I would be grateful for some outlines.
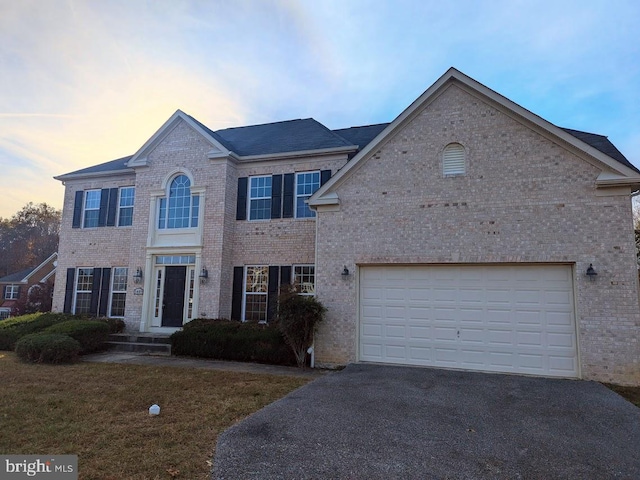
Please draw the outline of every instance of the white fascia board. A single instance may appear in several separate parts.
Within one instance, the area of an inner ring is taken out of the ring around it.
[[[336,147],[321,149],[307,150],[279,153],[255,155],[240,156],[231,151],[231,153],[238,161],[238,163],[253,162],[266,160],[287,159],[305,157],[319,156],[340,153],[347,153],[355,151],[357,147],[351,146],[345,146],[341,147]]]
[[[58,252],[54,252],[54,253],[35,268],[25,277],[23,281],[28,281],[28,280],[32,275],[38,271],[55,258],[57,259],[58,254],[56,253]],[[55,270],[55,267],[52,269]]]
[[[315,209],[315,207],[326,205],[340,205],[340,200],[336,192],[330,192],[318,198],[314,198],[315,195],[311,197],[306,201],[311,208]]]
[[[58,176],[52,177],[56,180],[63,182],[70,180],[75,180],[80,179],[101,177],[116,176],[124,176],[128,175],[135,176],[133,169],[128,168],[125,170],[117,170],[91,173],[65,174]]]
[[[172,129],[176,127],[180,121],[184,121],[192,128],[205,138],[214,148],[228,155],[228,151],[222,144],[203,129],[186,114],[178,109],[156,132],[131,158],[127,163],[128,167],[145,166],[147,163],[147,153],[158,145]]]

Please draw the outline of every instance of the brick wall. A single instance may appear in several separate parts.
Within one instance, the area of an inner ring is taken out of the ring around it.
[[[638,286],[630,198],[596,191],[595,180],[601,170],[594,159],[589,164],[567,145],[561,146],[519,122],[496,107],[453,85],[425,108],[337,188],[341,210],[318,213],[318,297],[330,310],[317,338],[316,359],[320,364],[343,364],[357,359],[357,265],[412,263],[427,264],[549,262],[574,263],[579,352],[583,378],[624,383],[640,383],[640,317],[638,309]],[[443,179],[440,153],[450,142],[461,142],[467,153],[467,174]],[[584,274],[591,262],[598,271],[597,281],[591,283]],[[339,274],[345,264],[355,275],[345,278]]]

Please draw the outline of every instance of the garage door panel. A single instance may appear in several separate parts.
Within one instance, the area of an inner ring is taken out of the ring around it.
[[[578,373],[577,342],[575,336],[572,273],[570,266],[554,265],[514,266],[362,267],[360,279],[360,359],[366,361],[472,369],[489,371],[575,377]]]

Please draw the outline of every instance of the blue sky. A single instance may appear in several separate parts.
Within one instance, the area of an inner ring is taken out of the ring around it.
[[[9,217],[30,201],[62,206],[63,186],[51,177],[134,153],[179,107],[213,129],[291,119],[312,117],[331,128],[336,128],[390,121],[452,66],[556,125],[607,135],[634,165],[640,164],[640,2],[619,0],[541,1],[438,1],[316,0],[312,1],[62,0],[0,0],[0,164],[4,177],[0,217]]]

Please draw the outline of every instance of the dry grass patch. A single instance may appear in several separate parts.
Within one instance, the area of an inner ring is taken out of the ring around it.
[[[0,437],[0,451],[4,454],[78,454],[80,479],[184,479],[193,480],[209,478],[213,454],[218,434],[241,419],[308,382],[303,378],[177,368],[113,364],[85,363],[70,365],[37,365],[21,363],[12,353],[0,352],[0,420],[3,428]],[[148,409],[154,402],[161,406],[160,416],[149,416]]]
[[[640,386],[636,387],[615,385],[611,384],[603,384],[633,404],[640,408]]]

